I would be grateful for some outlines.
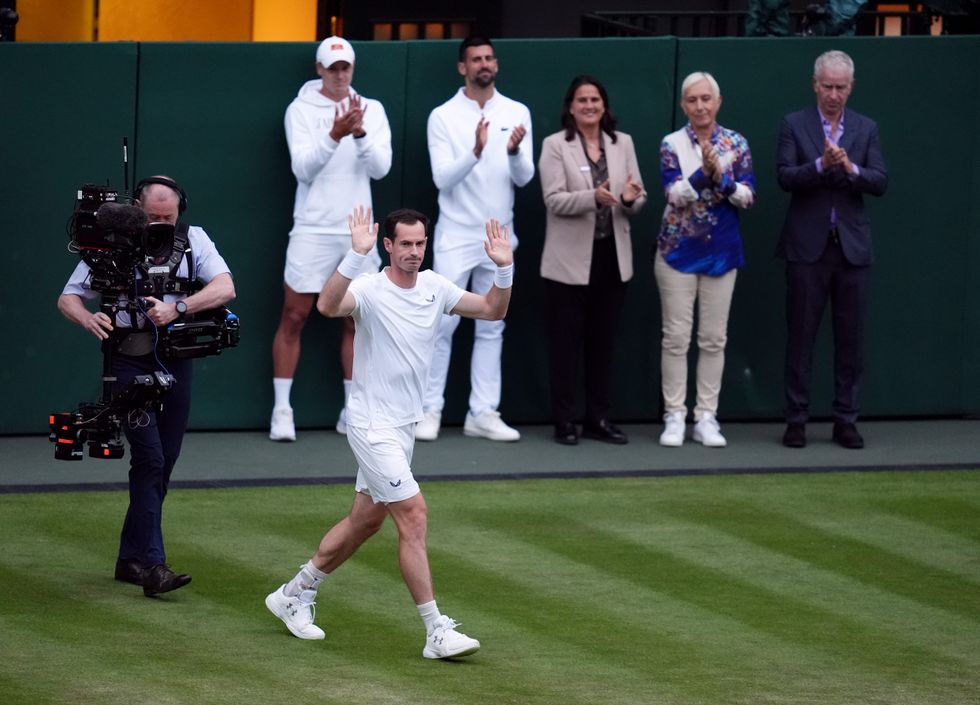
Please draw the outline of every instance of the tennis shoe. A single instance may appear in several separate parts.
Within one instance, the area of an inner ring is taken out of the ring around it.
[[[282,620],[292,634],[301,639],[312,640],[324,639],[325,632],[314,624],[316,590],[305,590],[295,597],[286,596],[283,591],[285,584],[266,597],[265,603],[270,612]]]
[[[296,436],[293,415],[293,410],[287,407],[273,410],[269,438],[274,441],[296,441]]]
[[[721,434],[719,425],[714,415],[710,413],[704,413],[694,427],[692,436],[694,441],[702,443],[706,447],[725,447],[727,444],[725,437]]]
[[[422,653],[423,657],[430,659],[441,659],[465,656],[476,652],[480,647],[479,641],[459,632],[454,628],[460,625],[455,620],[445,615],[441,615],[427,636],[425,647]]]
[[[425,412],[422,420],[417,423],[415,430],[415,436],[416,440],[425,441],[435,441],[438,437],[441,426],[441,414],[437,412]]]
[[[659,445],[669,447],[679,447],[683,445],[686,431],[684,412],[678,411],[663,415],[665,424],[664,429],[659,439]]]
[[[481,437],[496,441],[514,442],[520,440],[520,433],[515,429],[507,425],[501,418],[498,411],[485,411],[477,416],[468,411],[464,424],[464,435],[471,437]]]

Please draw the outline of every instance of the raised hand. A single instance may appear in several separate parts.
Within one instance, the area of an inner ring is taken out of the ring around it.
[[[614,207],[617,203],[617,198],[609,189],[610,184],[608,179],[595,189],[595,200],[598,206]]]
[[[628,205],[633,203],[639,198],[644,195],[644,190],[641,183],[633,181],[631,174],[628,174],[622,195],[623,202]]]
[[[476,129],[475,138],[474,155],[479,159],[486,144],[487,143],[489,122],[481,116],[481,117]]]
[[[717,152],[714,147],[709,141],[706,140],[700,143],[702,154],[702,171],[716,183],[720,183],[723,174],[720,166]]]
[[[371,221],[371,209],[361,205],[354,209],[348,217],[348,224],[351,232],[352,242],[352,249],[359,254],[368,254],[377,244],[379,225]]]
[[[521,142],[526,135],[527,131],[523,125],[516,125],[513,129],[509,138],[507,148],[508,153],[512,155],[517,154]]]
[[[485,225],[486,233],[485,250],[489,258],[499,267],[507,266],[513,263],[513,252],[508,230],[506,226],[501,227],[500,221],[491,218]]]
[[[335,108],[335,118],[330,133],[331,138],[338,142],[347,135],[364,135],[363,122],[364,110],[362,106],[360,96],[353,94],[350,98],[346,107],[342,109],[342,103]]]

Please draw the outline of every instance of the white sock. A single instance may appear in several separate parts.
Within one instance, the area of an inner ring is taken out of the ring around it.
[[[326,578],[328,574],[316,568],[311,561],[308,561],[283,589],[284,595],[292,597],[299,596],[301,592],[309,590],[315,592],[322,581]]]
[[[433,600],[429,602],[417,605],[421,617],[425,625],[427,633],[431,633],[436,621],[442,616],[438,609],[436,601]]]
[[[291,408],[289,399],[293,378],[273,378],[274,394],[274,410],[284,408],[288,409]]]
[[[352,384],[352,380],[348,379],[343,379],[344,395],[344,407],[346,408],[349,401],[351,390]]]

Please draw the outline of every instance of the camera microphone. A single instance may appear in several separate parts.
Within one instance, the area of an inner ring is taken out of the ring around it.
[[[98,227],[108,232],[121,232],[134,234],[143,231],[148,223],[147,214],[140,208],[135,206],[109,202],[101,204],[96,212],[96,220]]]

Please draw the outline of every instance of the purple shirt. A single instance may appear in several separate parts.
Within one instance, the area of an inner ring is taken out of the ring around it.
[[[833,127],[832,123],[828,120],[818,108],[818,113],[820,117],[823,131],[825,138],[835,146],[839,146],[839,140],[844,131],[844,112],[841,113],[837,131],[834,133]],[[822,155],[815,160],[815,163],[818,173],[823,174]],[[830,221],[831,225],[836,225],[836,211],[832,208],[830,216]],[[853,175],[857,176],[860,172],[858,166],[852,162],[851,165]]]

